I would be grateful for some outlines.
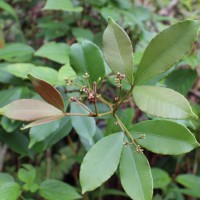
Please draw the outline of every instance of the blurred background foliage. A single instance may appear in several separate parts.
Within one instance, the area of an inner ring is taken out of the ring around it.
[[[175,22],[186,19],[199,19],[200,13],[200,0],[167,0],[163,1],[155,0],[61,0],[0,0],[0,107],[20,98],[41,98],[34,92],[26,75],[30,73],[49,82],[57,87],[64,97],[68,106],[70,96],[77,96],[77,88],[66,86],[64,79],[76,77],[76,74],[70,65],[69,53],[71,44],[88,40],[102,48],[102,35],[107,23],[107,17],[111,17],[125,29],[133,44],[135,67],[139,62],[145,48],[149,42],[156,34]],[[10,120],[5,117],[0,117],[0,171],[9,174],[7,178],[0,174],[0,192],[3,188],[3,178],[9,182],[12,178],[23,187],[24,191],[19,199],[41,199],[41,195],[45,199],[57,200],[49,190],[51,198],[46,197],[43,192],[46,185],[62,184],[55,182],[51,183],[43,182],[46,178],[56,179],[69,184],[80,191],[80,186],[78,178],[80,164],[85,154],[91,146],[101,138],[111,133],[119,131],[119,127],[114,126],[114,118],[106,118],[102,120],[86,120],[66,118],[61,120],[35,127],[25,131],[19,130],[23,126],[21,122]],[[200,198],[200,150],[196,149],[188,154],[177,156],[161,156],[146,151],[152,170],[154,185],[154,200],[195,200]],[[200,84],[200,54],[199,39],[198,37],[189,55],[173,66],[172,70],[160,77],[159,85],[166,86],[179,92],[188,98],[196,114],[200,117],[200,109],[199,102],[200,94],[199,90]],[[123,191],[117,173],[113,177],[98,189],[84,196],[83,199],[96,199],[101,200],[111,199],[115,200],[122,199],[129,199]],[[123,106],[120,115],[123,121],[129,129],[134,123],[151,117],[144,114],[133,105]],[[106,79],[100,91],[111,99],[115,97],[114,81],[108,69]],[[178,121],[192,130],[200,143],[199,131],[200,129],[199,122]],[[35,174],[32,182],[27,183],[20,174],[20,173]],[[85,137],[84,135],[87,130],[92,131],[91,136]],[[41,182],[43,186],[38,195],[37,189]],[[99,105],[100,110],[106,111],[106,107]],[[82,130],[86,123],[86,130]],[[79,197],[75,195],[74,199]]]

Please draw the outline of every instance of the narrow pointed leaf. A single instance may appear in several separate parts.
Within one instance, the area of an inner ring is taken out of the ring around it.
[[[49,117],[46,117],[42,119],[39,119],[22,127],[21,130],[25,130],[25,129],[29,128],[43,124],[58,120],[64,117],[66,115],[63,114],[61,115]]]
[[[63,111],[64,113],[64,102],[62,97],[59,91],[52,85],[47,82],[36,77],[30,74],[28,76],[32,83],[34,88],[39,95],[46,101],[50,104]]]
[[[110,18],[108,20],[108,25],[103,35],[103,51],[106,61],[114,73],[120,72],[121,73],[126,75],[128,79],[131,84],[133,83],[133,74],[134,70],[133,65],[133,59],[132,54],[133,54],[131,41],[130,40],[126,32],[116,23]]]
[[[125,191],[132,199],[141,200],[148,200],[152,199],[153,191],[153,182],[152,178],[151,171],[148,161],[145,156],[144,154],[136,152],[133,146],[134,145],[127,145],[129,146],[124,145],[122,152],[120,163],[120,177],[122,185]]]
[[[118,166],[122,149],[123,143],[123,133],[119,132],[121,133],[116,133],[103,138],[92,147],[86,155],[81,166],[80,175],[80,181],[82,188],[82,193],[84,193],[87,191],[91,191],[95,189],[100,186],[100,185],[111,177],[116,170]]]
[[[197,35],[199,29],[200,23],[199,21],[191,20],[186,20],[181,22],[180,22],[171,26],[160,33],[152,40],[146,49],[137,70],[135,78],[135,84],[143,84],[147,82],[162,73],[165,72],[188,52],[192,47],[193,42]]]
[[[194,136],[190,131],[190,130],[183,126],[175,122],[166,120],[153,120],[151,121],[147,121],[141,122],[135,125],[130,131],[137,137],[138,135],[137,133],[141,134],[145,134],[145,139],[138,140],[137,142],[143,147],[155,153],[161,154],[176,155],[185,153],[190,151],[199,146],[199,145]]]
[[[16,100],[0,109],[0,114],[5,116],[11,119],[25,121],[32,121],[44,118],[51,117],[59,116],[63,116],[63,112],[51,105],[42,101],[33,99],[19,99],[21,100]]]
[[[164,118],[181,119],[193,118],[197,118],[197,117],[193,112],[188,102],[184,96],[175,91],[174,90],[162,87],[150,86],[145,86],[139,85],[141,86],[135,86],[133,90],[133,95],[136,105],[144,112],[151,115]]]

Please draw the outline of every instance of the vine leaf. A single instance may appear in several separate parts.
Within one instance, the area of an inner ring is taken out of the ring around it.
[[[135,79],[135,84],[144,84],[146,83],[160,74],[165,72],[171,67],[180,59],[190,50],[199,30],[200,22],[196,20],[186,20],[175,24],[166,29],[157,35],[150,43],[146,49],[140,62],[136,72]]]
[[[123,143],[123,138],[124,136],[122,132],[119,132],[105,137],[96,143],[89,151],[86,155],[82,163],[80,173],[80,181],[82,188],[82,193],[85,193],[87,191],[91,191],[95,189],[101,185],[104,182],[111,177],[116,170],[118,166],[120,159]]]
[[[122,184],[123,187],[126,193],[133,199],[144,200],[148,200],[152,199],[153,191],[153,181],[151,173],[151,170],[147,159],[144,154],[136,152],[133,146],[134,145],[124,145],[120,161],[120,168],[119,166],[120,173],[120,177]]]
[[[134,87],[133,92],[133,97],[137,106],[143,111],[151,115],[164,118],[179,119],[197,118],[197,117],[193,112],[188,102],[184,96],[174,90],[162,87],[140,85],[139,85]]]
[[[39,95],[47,102],[53,106],[59,109],[64,112],[64,102],[62,97],[58,90],[52,85],[47,82],[36,77],[30,74],[29,73],[28,77],[31,81],[33,85],[34,88]]]
[[[106,61],[114,73],[121,72],[119,73],[125,74],[129,81],[131,85],[133,82],[133,74],[134,70],[133,65],[133,58],[132,54],[133,54],[131,41],[130,40],[126,32],[116,23],[110,17],[108,20],[108,25],[103,35],[103,51]]]

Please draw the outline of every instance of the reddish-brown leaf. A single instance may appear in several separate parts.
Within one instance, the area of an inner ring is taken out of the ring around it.
[[[45,102],[39,100],[31,99],[19,99],[21,100],[16,100],[0,109],[0,114],[5,116],[11,119],[25,121],[34,121],[40,119],[51,117],[54,117],[63,116],[64,113],[60,110],[53,106]]]
[[[30,74],[29,73],[28,77],[31,81],[33,85],[34,88],[39,95],[46,101],[50,104],[63,111],[64,113],[64,102],[62,97],[60,93],[54,86],[43,80],[37,78]]]

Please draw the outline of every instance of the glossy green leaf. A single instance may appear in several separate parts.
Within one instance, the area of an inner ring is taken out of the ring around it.
[[[153,188],[163,188],[167,186],[170,182],[171,180],[169,176],[166,171],[163,170],[159,168],[153,168],[151,169],[153,180]]]
[[[13,182],[8,182],[4,184],[0,187],[0,199],[3,200],[17,200],[21,193],[20,188],[20,187],[17,183]]]
[[[71,1],[72,0],[47,0],[47,1],[44,8],[42,9],[47,10],[59,10],[73,12],[80,12],[82,11],[82,7],[74,7]]]
[[[47,200],[71,200],[80,199],[81,197],[75,189],[75,188],[63,182],[56,180],[47,180],[43,182],[42,182],[41,186],[40,184],[39,194],[44,198]]]
[[[11,119],[19,120],[24,121],[32,121],[44,118],[52,117],[57,116],[63,116],[63,112],[51,105],[42,101],[33,99],[19,99],[21,100],[16,100],[0,109],[0,114],[5,116]]]
[[[92,41],[93,41],[94,37],[94,35],[92,31],[88,29],[80,28],[73,28],[72,31],[72,33],[76,39],[76,40],[80,41],[84,39],[86,39]]]
[[[120,169],[120,177],[122,185],[125,191],[132,199],[143,200],[148,200],[152,199],[153,191],[153,182],[151,172],[151,170],[147,159],[143,153],[139,153],[135,151],[135,149],[133,145],[124,145],[123,148],[121,157],[119,171]]]
[[[130,131],[133,133],[137,133],[138,134],[133,134],[134,137],[138,137],[140,133],[141,134],[145,134],[145,139],[136,140],[141,146],[155,153],[162,154],[176,155],[185,153],[190,151],[199,146],[199,145],[194,136],[190,131],[190,130],[183,126],[175,122],[166,120],[149,120],[151,121],[146,121],[138,123],[139,124],[134,125]]]
[[[89,144],[93,144],[93,139],[92,139],[96,131],[96,124],[95,119],[88,116],[71,116],[71,121],[73,126],[77,133],[77,134],[86,139],[89,143]],[[75,104],[77,103],[72,103],[71,106],[71,111],[69,112],[74,113],[89,114],[89,112],[87,111],[79,105]]]
[[[35,168],[30,165],[26,164],[25,164],[21,167],[23,168],[20,168],[18,172],[18,176],[19,180],[25,183],[30,183],[34,182],[34,181],[36,177],[36,172]]]
[[[177,175],[176,180],[177,182],[185,187],[187,188],[185,189],[190,189],[194,191],[195,194],[198,194],[198,197],[200,197],[199,189],[200,187],[200,177],[198,176],[196,176],[192,174],[182,174],[178,176]]]
[[[85,193],[87,191],[91,191],[95,189],[100,186],[100,185],[111,177],[116,170],[118,166],[121,154],[123,143],[123,136],[124,136],[122,132],[118,133],[116,133],[103,138],[94,145],[85,156],[81,166],[80,175],[80,181],[82,189],[82,193]]]
[[[35,52],[35,56],[43,57],[56,62],[61,64],[65,64],[69,62],[69,46],[67,44],[63,43],[49,42],[41,47]]]
[[[165,83],[166,87],[170,88],[180,93],[185,96],[187,95],[189,91],[193,86],[197,77],[197,72],[193,70],[189,69],[184,69],[180,68],[180,69],[174,71],[168,75],[165,81]]]
[[[29,73],[28,77],[31,81],[33,85],[34,88],[39,95],[48,103],[54,106],[64,112],[65,108],[64,107],[64,102],[62,97],[60,93],[54,86],[43,80],[39,79],[38,78],[33,76],[30,74]]]
[[[97,46],[93,43],[89,41],[86,40],[79,44],[78,43],[71,46],[70,51],[70,63],[74,70],[78,75],[82,75],[87,72],[90,76],[89,78],[91,85],[92,85],[94,81],[98,82],[99,77],[104,77],[105,73],[105,66],[103,57],[101,51],[98,46]]]
[[[137,70],[135,78],[135,84],[143,84],[148,81],[160,74],[166,71],[187,53],[192,47],[192,45],[199,29],[200,23],[196,20],[186,20],[175,24],[166,29],[157,35],[150,43],[146,49]]]
[[[0,59],[3,60],[10,62],[25,62],[31,60],[31,58],[34,52],[34,49],[31,47],[25,44],[21,43],[11,43],[6,45],[5,44],[4,48],[0,49]]]
[[[133,90],[133,97],[137,106],[144,112],[151,115],[159,117],[176,119],[180,119],[197,118],[197,117],[193,112],[186,98],[174,90],[162,87],[150,86],[144,86],[140,85],[142,86],[135,86]]]
[[[0,8],[2,9],[11,15],[17,20],[18,20],[18,18],[14,8],[10,5],[9,4],[9,3],[4,2],[6,1],[1,0],[0,3]]]
[[[105,31],[104,30],[103,41],[103,51],[106,61],[114,73],[121,72],[119,73],[125,74],[131,84],[133,83],[133,74],[134,70],[133,65],[133,59],[132,54],[133,54],[131,42],[128,36],[124,30],[110,18],[108,20],[108,25]]]

